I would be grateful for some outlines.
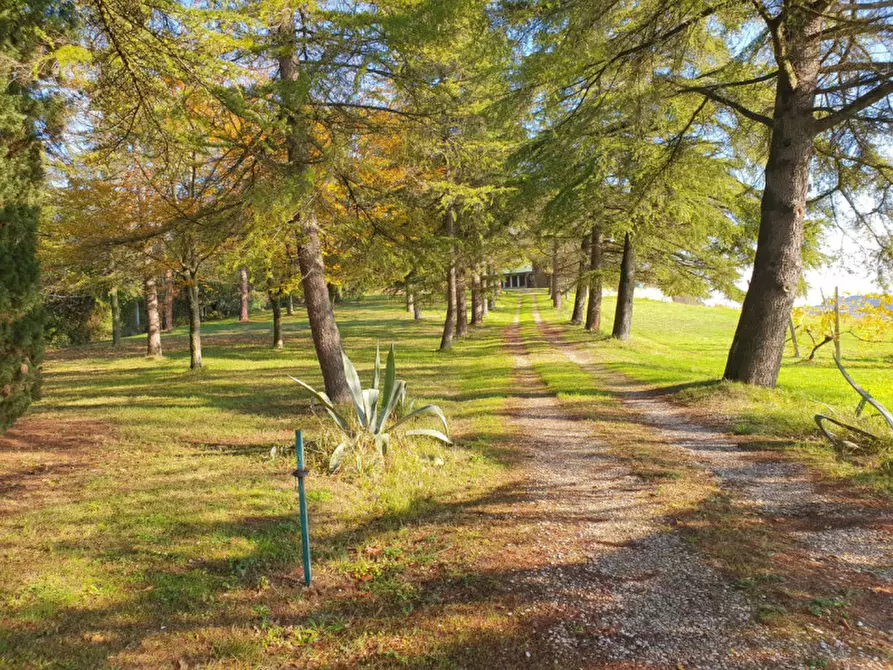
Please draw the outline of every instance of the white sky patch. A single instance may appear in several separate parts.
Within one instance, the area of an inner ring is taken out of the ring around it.
[[[822,246],[822,252],[828,256],[829,262],[821,268],[806,271],[804,276],[807,286],[807,295],[796,300],[795,305],[818,305],[822,303],[822,296],[831,297],[836,286],[842,295],[859,295],[884,292],[883,287],[878,283],[876,270],[869,264],[865,253],[870,244],[867,240],[858,240],[849,232],[834,230],[826,233]],[[720,293],[715,292],[704,303],[712,306],[719,305],[739,308],[741,304],[728,299]],[[737,283],[740,289],[747,291],[753,268],[748,268]]]

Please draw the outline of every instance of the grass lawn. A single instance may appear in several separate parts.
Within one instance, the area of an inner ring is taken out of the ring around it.
[[[539,298],[541,316],[552,324],[560,325],[567,340],[590,347],[603,367],[624,374],[650,387],[662,389],[704,416],[713,415],[737,433],[784,438],[783,447],[794,446],[801,455],[831,474],[867,484],[871,489],[893,495],[893,467],[888,450],[885,472],[878,471],[883,456],[873,456],[861,462],[847,462],[833,458],[824,440],[819,440],[814,415],[828,412],[829,407],[844,418],[852,419],[859,397],[838,372],[832,357],[833,349],[830,345],[819,350],[812,362],[794,357],[792,345],[788,343],[776,391],[719,382],[739,315],[735,309],[635,300],[632,339],[625,344],[605,337],[611,330],[616,302],[613,297],[605,297],[601,336],[568,325],[573,304],[566,300],[561,309],[554,309],[545,294]],[[888,408],[893,406],[893,337],[889,343],[867,343],[845,334],[841,345],[844,363],[857,382]],[[880,435],[888,431],[884,423],[871,422]],[[808,338],[801,335],[801,349],[808,353]]]
[[[415,323],[394,299],[373,298],[337,307],[346,347],[364,378],[369,378],[376,342],[398,341],[398,376],[407,381],[410,397],[442,404],[459,446],[392,444],[395,463],[370,481],[325,475],[320,440],[331,429],[308,411],[306,395],[285,376],[291,374],[322,388],[305,315],[285,319],[285,351],[270,350],[270,323],[260,314],[248,326],[229,321],[203,324],[205,370],[188,372],[188,343],[183,328],[164,338],[165,358],[156,361],[143,357],[144,338],[128,338],[118,351],[102,344],[50,353],[46,366],[45,398],[0,443],[0,667],[106,668],[127,667],[278,667],[288,659],[299,659],[300,667],[364,664],[389,668],[400,658],[427,659],[433,666],[456,667],[466,652],[452,645],[473,635],[504,635],[512,619],[485,605],[470,613],[459,603],[439,603],[439,590],[451,579],[475,580],[475,554],[482,543],[483,521],[459,521],[457,503],[482,499],[505,483],[509,472],[501,445],[505,438],[500,411],[510,390],[512,363],[502,349],[502,331],[513,315],[508,305],[451,353],[438,354],[440,314]],[[308,480],[317,591],[302,589],[293,471],[293,430],[304,428],[312,462],[319,467]]]
[[[536,523],[512,517],[512,501],[523,488],[522,469],[514,467],[513,431],[506,417],[508,398],[518,391],[504,336],[522,296],[506,294],[485,325],[444,355],[437,352],[442,314],[431,311],[424,322],[413,322],[398,300],[379,296],[337,306],[337,314],[348,352],[368,382],[376,343],[397,342],[398,377],[407,381],[410,397],[440,404],[451,421],[454,449],[427,442],[392,444],[392,463],[369,478],[325,473],[326,451],[336,444],[330,425],[311,412],[307,398],[286,374],[322,387],[304,314],[285,318],[285,351],[270,349],[271,326],[264,314],[245,325],[232,320],[203,324],[205,370],[188,371],[188,342],[183,328],[164,336],[165,358],[145,359],[143,337],[128,338],[118,350],[105,343],[50,353],[46,366],[45,397],[0,443],[0,668],[192,668],[513,667],[525,665],[525,647],[535,630],[511,614],[524,604],[505,575],[536,568],[543,559]],[[824,350],[811,365],[786,358],[779,392],[716,384],[736,319],[733,311],[638,301],[632,342],[623,345],[566,327],[563,336],[594,349],[603,365],[655,387],[670,388],[695,406],[727,416],[739,431],[793,436],[800,450],[834,473],[889,487],[867,464],[842,464],[815,437],[811,417],[821,401],[850,408],[855,402]],[[643,442],[612,397],[546,343],[532,322],[531,298],[524,297],[522,330],[535,368],[568,410],[592,421],[595,433],[622,443],[617,452],[643,477],[660,483],[659,495],[679,510],[696,509],[714,492],[709,481],[697,489],[687,485],[694,477],[669,449]],[[313,473],[308,480],[315,577],[314,589],[302,588],[292,445],[295,428],[304,429]],[[888,371],[893,346],[856,346],[855,340],[844,348],[854,376],[883,401],[893,403]],[[551,310],[540,295],[540,311],[548,321],[563,323],[567,312]],[[608,329],[613,301],[605,302]]]

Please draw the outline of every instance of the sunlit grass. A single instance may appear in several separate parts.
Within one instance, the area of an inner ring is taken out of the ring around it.
[[[0,667],[94,668],[195,666],[236,668],[279,667],[284,660],[299,659],[300,667],[412,664],[462,668],[472,655],[521,644],[527,634],[498,599],[484,597],[494,578],[479,563],[501,559],[490,549],[494,533],[504,533],[500,541],[536,553],[535,526],[514,520],[497,528],[477,507],[489,501],[504,505],[519,488],[511,425],[506,422],[507,397],[519,394],[503,338],[521,296],[506,294],[488,322],[449,352],[437,353],[442,314],[432,311],[422,323],[414,322],[396,299],[376,297],[336,307],[348,353],[368,382],[376,344],[397,343],[398,376],[407,381],[410,397],[442,406],[458,446],[450,449],[428,441],[394,443],[388,465],[366,478],[326,474],[327,455],[340,439],[324,416],[315,416],[290,374],[322,386],[305,317],[286,318],[285,351],[270,348],[270,322],[260,314],[249,325],[228,321],[203,324],[206,369],[190,373],[185,330],[164,336],[165,358],[145,359],[142,338],[127,338],[119,351],[105,343],[50,353],[44,398],[2,443],[0,473]],[[823,351],[808,367],[786,359],[779,392],[716,384],[734,323],[733,311],[637,302],[633,342],[622,345],[567,328],[565,337],[591,349],[601,364],[728,416],[735,430],[793,437],[799,453],[814,453],[817,462],[836,474],[869,480],[866,468],[837,461],[813,434],[814,395],[834,404],[853,400]],[[613,445],[615,455],[657,487],[658,499],[677,512],[702,504],[712,484],[692,477],[688,467],[629,421],[617,399],[545,341],[532,321],[531,302],[525,298],[521,328],[535,369],[568,412],[590,421],[596,438]],[[295,429],[304,429],[312,473],[308,483],[317,592],[302,590],[292,443]],[[893,395],[883,381],[891,350],[853,348],[854,374],[883,400]],[[539,300],[541,314],[557,323],[567,318]]]
[[[554,309],[544,295],[538,301],[542,318],[561,327],[566,340],[586,347],[603,368],[624,374],[648,386],[665,390],[677,399],[728,424],[731,431],[748,435],[768,435],[791,440],[802,455],[832,474],[893,492],[893,477],[885,469],[883,452],[859,464],[834,458],[830,449],[818,436],[814,415],[832,410],[842,417],[851,418],[860,398],[837,370],[830,345],[819,350],[812,362],[803,360],[810,349],[801,334],[801,358],[795,358],[791,343],[787,345],[777,388],[771,390],[720,381],[738,318],[737,309],[635,300],[632,339],[624,343],[605,337],[610,333],[616,301],[613,297],[605,297],[602,333],[595,335],[568,324],[572,305],[566,304],[559,310]],[[893,337],[890,343],[869,343],[845,335],[841,346],[844,363],[856,380],[886,406],[893,407]],[[889,431],[883,423],[875,425],[881,435]]]
[[[260,314],[248,325],[227,321],[203,324],[205,370],[189,372],[186,333],[182,328],[164,337],[165,357],[159,361],[144,358],[142,337],[127,338],[119,351],[105,343],[49,353],[44,398],[10,436],[24,444],[3,454],[0,477],[22,487],[0,519],[0,666],[96,668],[130,664],[167,668],[170,655],[199,653],[209,660],[252,666],[272,642],[259,638],[254,628],[281,604],[281,580],[300,566],[292,442],[295,428],[304,429],[312,462],[321,463],[337,442],[326,422],[308,411],[308,399],[286,375],[290,374],[322,386],[305,317],[286,318],[284,351],[270,349],[270,323]],[[442,405],[458,445],[449,449],[427,440],[394,443],[388,465],[365,479],[328,476],[322,466],[308,479],[316,568],[319,580],[352,579],[357,542],[399,546],[402,530],[443,506],[478,495],[499,484],[505,465],[498,438],[504,431],[499,413],[510,390],[511,362],[502,350],[502,327],[511,317],[501,310],[450,353],[437,353],[441,315],[432,312],[427,320],[415,323],[392,298],[372,298],[336,307],[347,350],[363,377],[370,377],[376,343],[397,343],[398,376],[407,381],[410,398]],[[414,602],[416,588],[403,574],[402,554],[395,554],[385,574],[372,576],[372,599],[406,608]],[[335,635],[336,625],[314,621],[288,637]],[[436,551],[423,543],[405,555]]]

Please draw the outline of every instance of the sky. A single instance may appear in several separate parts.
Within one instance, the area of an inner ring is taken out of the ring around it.
[[[823,302],[822,295],[828,296],[832,295],[836,286],[842,295],[859,295],[885,291],[877,282],[877,273],[866,262],[861,244],[849,235],[839,231],[827,232],[821,249],[831,261],[823,267],[805,272],[804,277],[808,287],[807,295],[796,300],[795,305],[818,305]],[[715,293],[705,302],[710,305],[741,306],[727,299],[719,293]],[[747,268],[743,273],[737,286],[746,291],[753,268]]]

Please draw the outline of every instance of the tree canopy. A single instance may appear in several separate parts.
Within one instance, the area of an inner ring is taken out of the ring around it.
[[[239,292],[247,306],[248,277],[274,312],[301,299],[307,309],[327,394],[337,403],[349,397],[333,303],[343,295],[377,289],[404,291],[408,306],[447,304],[441,349],[469,331],[466,291],[470,288],[472,325],[481,321],[499,289],[500,270],[528,262],[551,273],[553,300],[575,287],[575,321],[598,330],[602,287],[619,283],[618,338],[630,337],[634,287],[642,282],[674,295],[743,298],[743,309],[725,371],[725,378],[772,387],[804,267],[822,262],[821,237],[827,226],[847,227],[871,241],[863,254],[883,278],[891,269],[889,125],[893,70],[889,61],[893,3],[838,0],[669,1],[385,0],[374,2],[239,0],[228,4],[91,0],[62,5],[20,0],[0,25],[5,87],[0,109],[4,152],[0,172],[4,266],[14,268],[0,287],[4,425],[36,394],[41,344],[35,231],[42,220],[40,255],[48,274],[42,294],[86,296],[111,303],[116,339],[120,333],[121,300],[134,302],[136,319],[170,328],[179,299],[191,326],[191,368],[201,368],[201,321],[211,302],[224,310],[222,294]],[[148,352],[161,355],[160,334],[149,332]],[[752,272],[748,289],[738,288],[745,273]]]

